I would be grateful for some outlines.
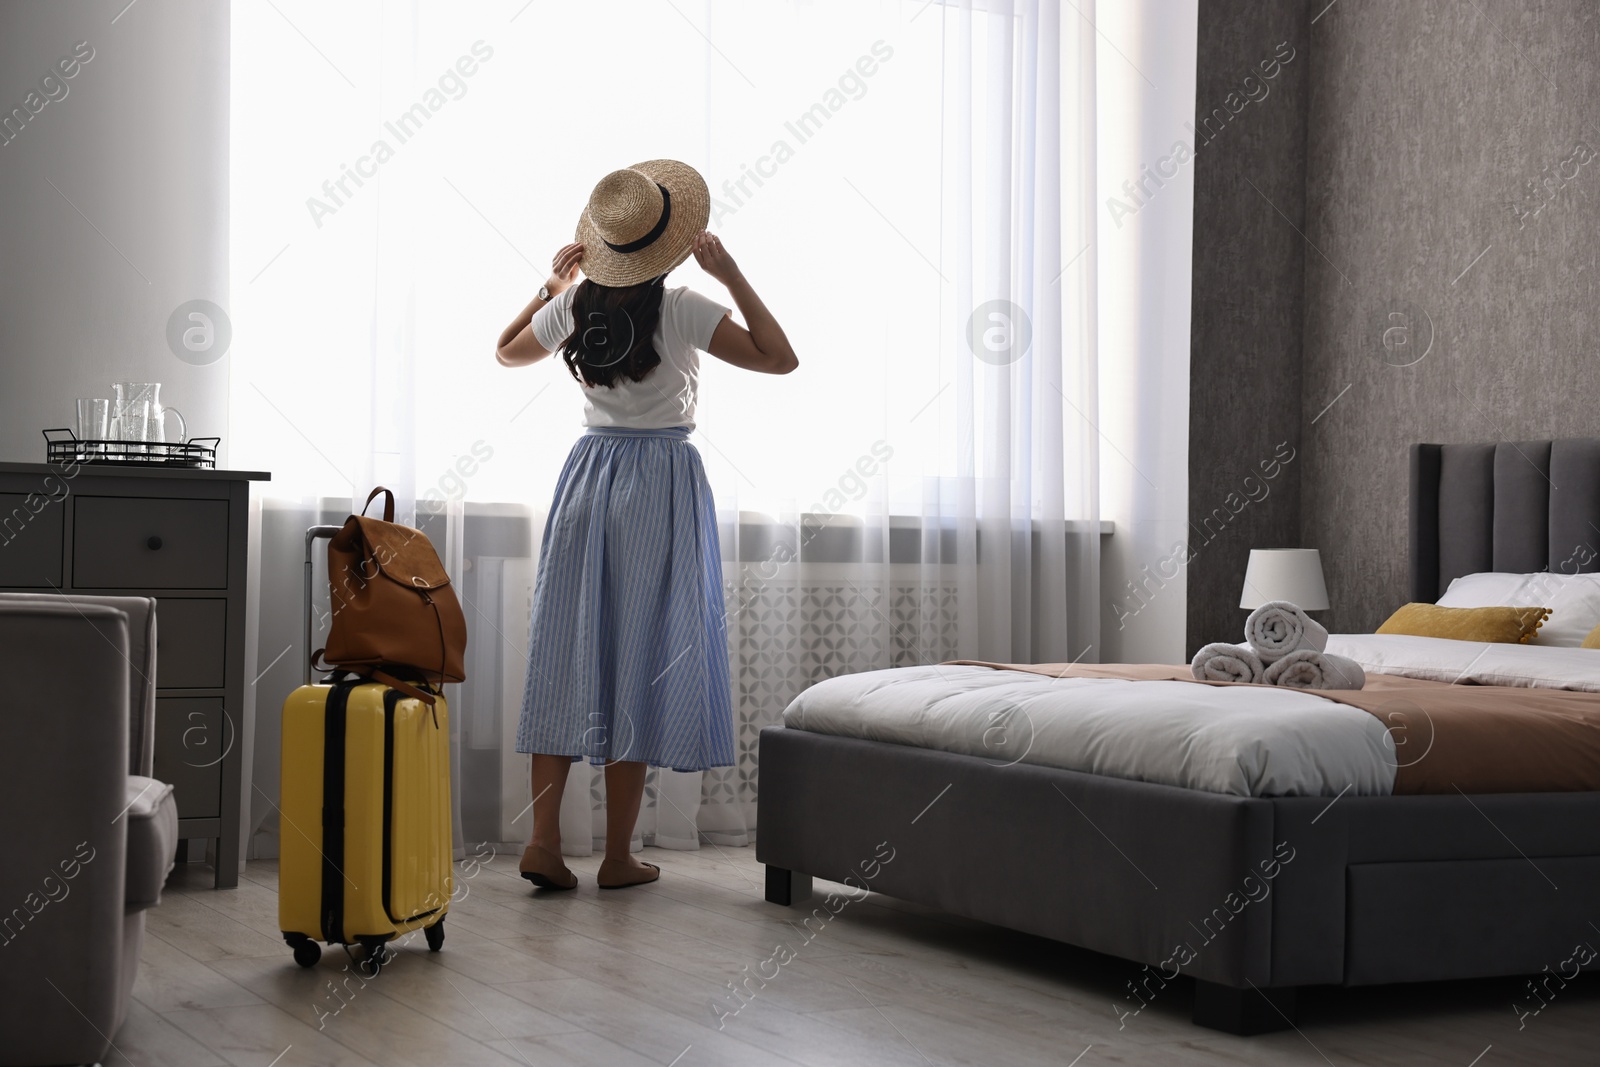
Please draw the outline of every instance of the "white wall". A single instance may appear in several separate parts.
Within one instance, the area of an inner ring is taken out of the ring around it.
[[[9,0],[0,6],[0,119],[20,107],[79,41],[94,53],[75,75],[47,87],[61,98],[44,104],[0,150],[0,197],[6,224],[0,231],[0,461],[43,461],[43,428],[72,425],[77,396],[107,396],[113,379],[163,382],[162,400],[188,417],[190,434],[226,436],[227,358],[198,366],[177,358],[166,341],[168,319],[179,305],[197,297],[227,306],[228,84],[228,3],[194,0],[140,0],[123,12],[123,0]]]
[[[1187,540],[1189,372],[1193,163],[1184,164],[1158,187],[1151,179],[1136,199],[1122,188],[1171,154],[1175,140],[1194,141],[1186,126],[1195,115],[1197,0],[1127,0],[1096,5],[1097,28],[1126,58],[1101,48],[1096,68],[1102,116],[1111,102],[1124,101],[1131,121],[1124,124],[1102,123],[1098,138],[1099,224],[1099,335],[1102,516],[1114,520],[1117,532],[1103,545],[1102,659],[1107,662],[1184,662],[1186,593],[1181,551],[1174,560],[1174,548]],[[1130,213],[1106,207],[1112,196],[1136,210]],[[1129,597],[1130,580],[1145,588],[1143,600]]]

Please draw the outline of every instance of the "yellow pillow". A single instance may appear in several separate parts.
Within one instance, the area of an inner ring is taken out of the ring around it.
[[[1424,603],[1408,603],[1396,611],[1376,632],[1380,634],[1402,634],[1478,642],[1527,643],[1548,617],[1551,609],[1542,607],[1502,607],[1450,608]],[[1585,642],[1600,640],[1593,631]]]
[[[1581,644],[1581,648],[1592,649],[1600,649],[1600,625],[1597,625],[1585,638]]]

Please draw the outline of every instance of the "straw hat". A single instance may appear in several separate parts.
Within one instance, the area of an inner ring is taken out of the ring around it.
[[[709,192],[703,177],[691,166],[674,160],[652,160],[609,173],[596,185],[576,228],[576,240],[585,247],[580,267],[587,277],[602,285],[618,287],[644,283],[673,269],[689,257],[693,240],[706,226],[709,216]]]

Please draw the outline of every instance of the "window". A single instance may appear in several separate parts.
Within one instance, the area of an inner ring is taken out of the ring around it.
[[[569,237],[590,188],[606,169],[661,155],[683,158],[703,170],[713,195],[712,224],[790,334],[803,368],[787,378],[757,376],[705,359],[697,438],[720,499],[747,511],[802,512],[845,485],[845,512],[867,507],[867,491],[856,486],[863,457],[892,452],[894,481],[870,487],[901,512],[919,512],[927,479],[961,475],[964,450],[984,447],[956,432],[956,359],[966,317],[951,302],[974,236],[952,227],[946,107],[940,106],[951,8],[908,2],[662,4],[617,1],[561,7],[504,5],[235,4],[233,18],[233,285],[236,338],[234,463],[273,468],[275,492],[343,494],[375,481],[414,482],[417,491],[543,506],[582,417],[580,393],[558,362],[510,372],[492,360],[493,339],[545,279],[553,252]],[[671,280],[732,301],[690,261]],[[980,15],[968,53],[980,94],[987,49]],[[979,164],[966,175],[980,200],[990,171]],[[979,368],[975,391],[1006,387]]]

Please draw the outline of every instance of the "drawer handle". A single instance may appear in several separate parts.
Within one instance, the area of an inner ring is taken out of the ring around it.
[[[147,547],[151,550],[158,550],[162,548],[163,542],[161,537],[157,535],[152,535],[146,540]]]

